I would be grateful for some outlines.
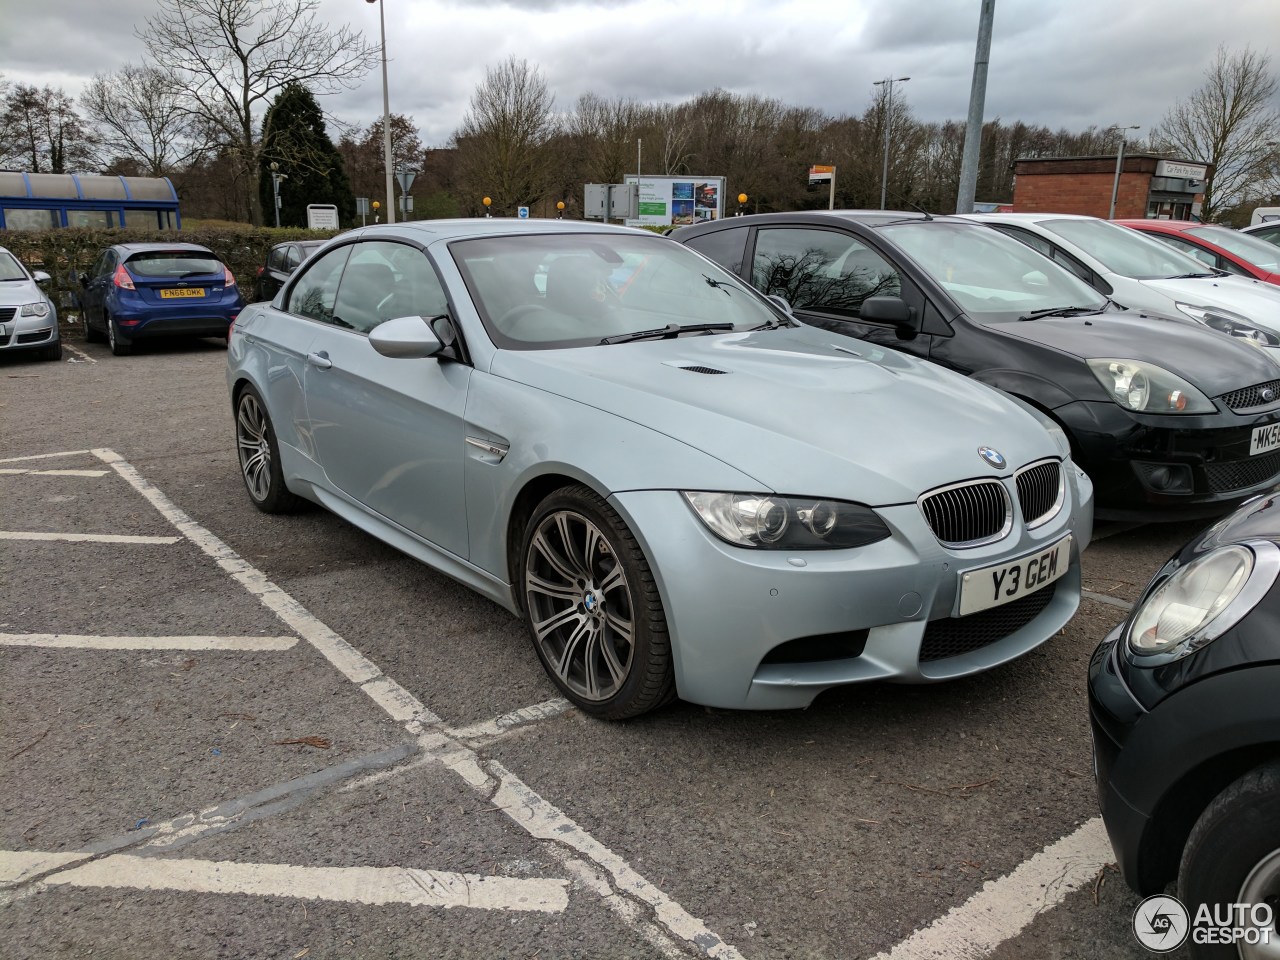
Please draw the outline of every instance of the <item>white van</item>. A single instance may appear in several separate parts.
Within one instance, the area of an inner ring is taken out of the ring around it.
[[[1250,224],[1251,226],[1269,222],[1280,221],[1280,206],[1272,206],[1268,207],[1258,207],[1252,213]]]

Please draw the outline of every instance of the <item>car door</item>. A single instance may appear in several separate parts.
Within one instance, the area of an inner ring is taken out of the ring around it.
[[[861,320],[860,311],[863,301],[871,297],[901,297],[923,317],[925,302],[922,292],[864,238],[844,230],[815,226],[761,226],[755,234],[749,262],[751,284],[767,295],[784,297],[800,319],[807,323],[927,358],[932,337],[924,332],[912,340],[901,340],[892,324]]]
[[[467,364],[434,358],[392,359],[375,352],[367,336],[381,322],[403,316],[433,317],[448,313],[445,290],[427,255],[414,245],[387,240],[355,242],[340,284],[331,320],[320,325],[308,353],[304,384],[309,415],[319,461],[333,487],[357,503],[459,557],[469,555],[463,481],[465,404],[472,368]]]
[[[81,306],[90,324],[96,327],[105,327],[103,319],[103,304],[105,296],[105,285],[110,282],[110,278],[114,270],[116,258],[113,250],[107,249],[102,252],[84,276],[81,294]]]

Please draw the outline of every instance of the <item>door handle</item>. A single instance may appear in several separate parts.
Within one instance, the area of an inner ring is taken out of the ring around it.
[[[332,367],[332,362],[325,351],[308,353],[307,359],[308,363],[320,369],[328,369]]]

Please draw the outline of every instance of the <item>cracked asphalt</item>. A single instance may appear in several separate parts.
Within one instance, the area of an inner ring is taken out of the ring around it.
[[[711,710],[682,703],[627,724],[602,723],[554,705],[504,730],[476,725],[556,698],[519,621],[476,595],[317,508],[289,518],[262,515],[246,500],[237,469],[220,344],[201,341],[161,345],[122,359],[82,342],[57,365],[0,357],[0,458],[87,451],[7,466],[105,471],[102,476],[0,475],[0,531],[173,537],[176,528],[93,450],[113,450],[180,510],[263,574],[439,719],[438,724],[399,721],[307,641],[282,649],[252,648],[262,638],[298,635],[188,538],[174,544],[16,540],[0,541],[0,634],[240,637],[248,649],[114,649],[0,645],[0,850],[91,859],[127,854],[121,865],[191,859],[222,884],[230,863],[421,871],[466,877],[470,897],[491,877],[529,881],[519,890],[568,890],[564,908],[453,906],[356,900],[284,896],[270,888],[177,889],[119,877],[120,886],[64,884],[49,864],[0,887],[0,952],[6,957],[487,957],[538,958],[740,955],[748,958],[871,957],[897,944],[1096,815],[1083,680],[1090,652],[1159,565],[1199,524],[1106,529],[1084,556],[1085,589],[1096,594],[1059,636],[1025,658],[982,676],[930,687],[864,685],[828,693],[806,711],[753,713]],[[1128,929],[1137,898],[1108,870],[995,950],[996,958],[1146,957]]]

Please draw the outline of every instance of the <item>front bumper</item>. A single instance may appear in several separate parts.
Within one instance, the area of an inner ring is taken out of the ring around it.
[[[662,595],[672,642],[679,696],[692,702],[723,708],[774,709],[803,707],[830,687],[870,680],[925,683],[981,672],[1029,652],[1059,631],[1075,613],[1080,597],[1079,557],[1092,532],[1092,485],[1068,460],[1066,497],[1061,511],[1049,522],[1029,532],[1019,522],[1004,540],[974,549],[950,550],[940,545],[915,503],[876,509],[892,531],[890,539],[850,550],[792,552],[744,549],[723,543],[706,530],[675,491],[637,491],[615,494],[610,500],[642,542]],[[965,572],[1031,554],[1071,535],[1068,572],[1053,584],[1005,605],[957,618],[961,578]],[[957,653],[929,659],[928,644],[945,654],[958,633]]]
[[[52,308],[46,317],[23,317],[17,314],[11,319],[0,322],[0,326],[4,332],[0,336],[0,351],[15,351],[44,348],[58,341],[59,333],[56,313]]]
[[[1269,491],[1280,484],[1280,449],[1253,456],[1249,454],[1252,432],[1257,426],[1280,422],[1280,410],[1248,416],[1225,412],[1201,416],[1155,416],[1130,412],[1111,402],[1077,401],[1053,410],[1074,438],[1080,464],[1095,482],[1099,516],[1116,519],[1148,519],[1161,516],[1183,518],[1219,516],[1251,496]]]

